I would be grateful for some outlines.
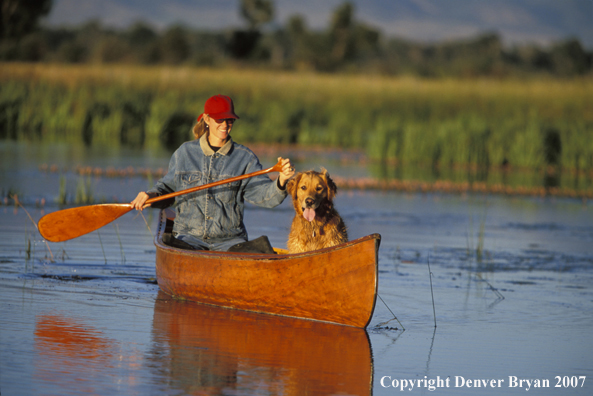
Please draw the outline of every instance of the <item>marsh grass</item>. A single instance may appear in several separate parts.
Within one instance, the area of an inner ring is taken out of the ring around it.
[[[80,177],[77,184],[76,193],[75,203],[78,205],[91,204],[94,202],[94,197],[92,189],[92,184],[91,177],[87,176],[86,178]]]
[[[104,258],[105,265],[106,263],[107,265],[107,260],[104,248],[101,237],[99,230],[97,230],[97,234],[99,239],[100,244]]]
[[[550,131],[557,131],[561,146],[555,166],[576,171],[593,171],[593,113],[590,109],[593,78],[568,80],[485,80],[424,80],[416,78],[289,73],[230,69],[199,69],[184,67],[86,66],[2,63],[0,67],[0,103],[13,103],[2,118],[9,131],[4,134],[23,139],[59,140],[91,144],[156,146],[191,139],[189,129],[208,97],[218,92],[233,96],[241,119],[233,133],[236,140],[243,143],[257,142],[328,146],[363,149],[372,160],[396,162],[403,165],[422,164],[443,169],[463,165],[481,169],[505,165],[521,169],[543,169],[550,165],[549,151],[560,149],[546,144]]]
[[[114,230],[115,228],[116,233],[119,243],[122,260],[122,264],[126,262],[126,260],[122,242],[119,232],[119,227],[117,224],[113,224]]]
[[[432,282],[433,276],[430,265],[430,253],[428,256],[427,262],[429,275],[430,285],[431,294],[433,311],[434,324],[435,330],[437,326],[436,315],[436,311],[434,299],[433,284]]]
[[[479,268],[483,265],[485,252],[484,248],[485,236],[486,222],[488,202],[485,202],[483,212],[480,218],[477,235],[477,243],[474,244],[474,216],[470,212],[469,218],[469,222],[467,236],[467,253],[470,258],[475,260]]]
[[[497,301],[505,299],[504,295],[489,282],[482,277],[480,273],[477,273],[476,276],[480,282],[484,282],[489,288],[497,297]]]
[[[401,328],[402,332],[406,330],[404,326],[386,303],[378,293],[377,296],[382,302],[391,314],[392,314],[393,318],[383,322],[377,324],[374,328],[377,329],[383,328],[387,329],[391,329],[393,328],[388,327],[384,327],[392,321],[395,320],[398,322]],[[394,328],[393,329],[394,330],[398,330],[400,329]]]
[[[92,179],[90,175],[81,174],[77,180],[74,194],[69,193],[68,188],[68,183],[66,175],[61,174],[59,178],[59,186],[58,195],[55,201],[61,206],[70,204],[83,205],[95,203],[95,198],[92,186]]]
[[[6,190],[2,187],[2,194],[1,192],[2,202],[3,204],[8,206],[9,205],[11,201],[16,206],[18,206],[20,201],[18,197],[23,197],[23,194],[19,191],[11,187]]]
[[[482,272],[492,271],[492,266],[491,259],[488,254],[484,249],[487,211],[488,206],[488,202],[484,202],[484,210],[481,216],[478,231],[478,237],[476,246],[473,240],[474,230],[473,217],[470,213],[467,242],[467,253],[471,264],[475,262],[476,266],[475,270],[473,273],[478,281],[486,284],[491,291],[495,294],[497,298],[493,305],[505,299],[504,295],[482,276]],[[468,277],[468,283],[472,278],[472,268],[469,268],[470,274]]]
[[[480,222],[480,225],[478,235],[478,241],[476,249],[476,258],[478,263],[482,263],[484,254],[484,250],[485,230],[485,223],[486,215],[485,210],[483,217]]]
[[[26,260],[29,260],[31,257],[32,248],[31,245],[31,239],[27,230],[25,228],[25,252]]]
[[[62,175],[61,174],[59,181],[60,185],[59,186],[59,191],[57,201],[59,205],[65,205],[68,203],[68,199],[66,185],[66,178]]]
[[[12,196],[15,202],[15,207],[20,207],[25,213],[39,234],[39,230],[37,224],[33,219],[30,214],[26,209],[20,202],[17,195]],[[31,255],[31,239],[25,226],[26,242],[26,251],[27,259],[30,259]],[[48,251],[50,255],[50,261],[55,262],[53,254],[46,240],[44,238],[44,242]]]
[[[143,211],[140,211],[139,213],[142,217],[145,223],[147,230],[149,234],[152,238],[155,238],[155,236],[152,232],[149,223],[144,215]]]

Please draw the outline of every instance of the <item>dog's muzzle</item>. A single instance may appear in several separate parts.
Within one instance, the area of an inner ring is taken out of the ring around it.
[[[306,198],[305,201],[305,206],[306,207],[302,208],[303,212],[303,216],[306,220],[310,222],[313,221],[316,215],[315,213],[315,209],[313,207],[315,203],[315,200],[311,198]]]

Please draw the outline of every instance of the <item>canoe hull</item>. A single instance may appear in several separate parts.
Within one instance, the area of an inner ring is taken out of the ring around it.
[[[220,252],[188,251],[174,248],[162,243],[161,236],[165,229],[166,215],[163,210],[158,234],[155,240],[156,250],[156,273],[159,286],[163,291],[173,296],[208,304],[250,311],[329,322],[363,328],[367,326],[374,310],[378,283],[377,279],[378,251],[380,235],[374,234],[334,247],[306,253],[267,255]]]

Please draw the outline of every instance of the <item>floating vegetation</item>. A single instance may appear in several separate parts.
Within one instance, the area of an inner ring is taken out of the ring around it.
[[[543,197],[547,196],[583,199],[593,199],[593,187],[586,189],[581,189],[565,187],[537,186],[513,186],[501,183],[489,183],[478,181],[461,181],[441,180],[431,181],[392,179],[382,179],[367,177],[346,177],[331,175],[339,189],[352,190],[372,190],[395,191],[414,193],[432,193],[465,194],[469,193],[517,196],[538,196]],[[150,185],[152,185],[152,180],[161,178],[166,172],[164,168],[153,169],[128,167],[119,169],[112,167],[104,168],[78,166],[72,170],[80,176],[87,176],[87,179],[78,179],[76,204],[93,203],[90,181],[90,176],[99,177],[120,178],[143,177],[148,179]],[[60,177],[60,192],[58,200],[60,204],[68,203],[65,178]],[[57,172],[59,168],[55,165],[42,164],[39,169],[44,172]]]
[[[81,176],[88,176],[112,178],[143,177],[151,179],[156,178],[160,178],[166,174],[166,170],[163,168],[154,169],[126,167],[127,168],[121,168],[109,167],[105,168],[86,166],[82,166],[78,165],[71,171]],[[65,168],[60,168],[56,165],[41,164],[38,169],[45,173],[50,173],[65,172],[69,170]]]
[[[565,187],[561,188],[553,187],[551,188],[539,187],[510,186],[501,184],[489,184],[482,182],[455,182],[444,180],[440,180],[432,182],[392,179],[394,180],[381,180],[369,178],[348,178],[333,176],[331,177],[339,188],[347,189],[368,190],[390,190],[414,193],[439,193],[462,194],[472,193],[485,194],[492,194],[514,196],[539,196],[543,197],[547,196],[564,197],[584,199],[593,199],[593,189],[583,190],[579,190]]]
[[[16,190],[12,188],[7,189],[9,190],[4,190],[4,187],[2,190],[0,204],[7,205],[5,206],[11,205],[18,206],[20,202],[19,200],[19,196],[23,197],[22,196],[22,194]]]

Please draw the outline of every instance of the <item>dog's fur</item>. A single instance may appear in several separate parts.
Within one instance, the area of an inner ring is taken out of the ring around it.
[[[295,216],[292,223],[287,245],[289,253],[298,253],[330,247],[348,241],[347,229],[342,219],[334,207],[333,200],[337,192],[337,187],[324,168],[322,172],[310,171],[298,173],[287,185],[287,190],[292,199],[295,211]],[[307,210],[307,216],[311,216],[313,209],[316,216],[309,222],[304,215]]]

